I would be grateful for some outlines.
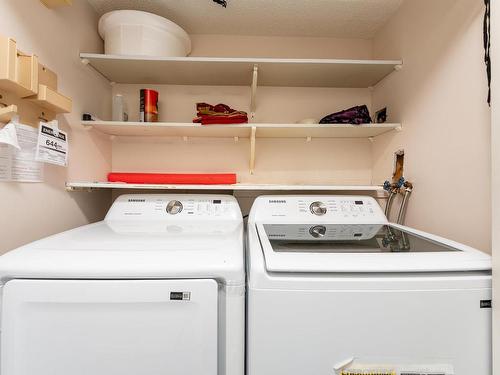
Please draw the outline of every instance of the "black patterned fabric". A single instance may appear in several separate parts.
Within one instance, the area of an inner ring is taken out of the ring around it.
[[[354,107],[338,112],[329,115],[320,120],[320,124],[355,124],[355,125],[371,123],[369,111],[366,105],[363,105]]]

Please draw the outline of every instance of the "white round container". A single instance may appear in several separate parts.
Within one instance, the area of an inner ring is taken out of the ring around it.
[[[105,53],[112,55],[150,56],[183,57],[188,55],[191,51],[191,41],[189,36],[180,26],[165,18],[151,13],[131,10],[119,10],[106,13],[100,18],[98,28],[100,36],[105,40]]]

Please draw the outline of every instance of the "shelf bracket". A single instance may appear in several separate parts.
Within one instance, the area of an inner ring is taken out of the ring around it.
[[[253,71],[252,81],[251,92],[250,115],[252,119],[255,117],[256,107],[256,97],[258,78],[258,66],[254,64]]]
[[[83,65],[87,67],[89,67],[96,73],[100,76],[107,80],[110,84],[112,86],[116,83],[114,82],[113,82],[106,76],[97,69],[91,64],[89,59],[85,58],[81,58],[80,60]]]
[[[89,193],[99,190],[96,188],[88,187],[84,188],[80,187],[75,187],[66,185],[66,186],[65,190],[69,192],[85,192]]]
[[[256,133],[256,127],[252,127],[251,129],[250,142],[250,174],[252,174],[254,173],[255,161],[255,153]]]

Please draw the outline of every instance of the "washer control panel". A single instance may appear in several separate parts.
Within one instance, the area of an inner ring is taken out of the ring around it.
[[[309,203],[309,200],[305,199],[298,199],[297,204],[297,211],[300,213],[308,213],[308,210],[312,215],[321,216],[328,214],[344,217],[354,217],[373,216],[375,209],[379,207],[378,204],[370,199],[344,197],[340,199],[326,199],[323,201],[316,201]]]
[[[136,195],[124,195],[119,197],[113,204],[107,215],[105,220],[164,220],[169,219],[173,220],[194,219],[236,219],[241,218],[241,211],[235,198],[231,196],[215,195],[160,195],[138,194]]]
[[[315,215],[320,216],[321,216],[327,213],[327,209],[326,204],[320,201],[315,201],[309,205],[310,212]]]
[[[183,208],[183,203],[177,200],[172,200],[168,202],[166,208],[167,213],[172,214],[170,215],[175,215],[181,212]]]
[[[380,206],[374,198],[365,196],[277,196],[273,197],[267,196],[263,196],[257,198],[254,204],[254,213],[260,221],[266,218],[280,218],[290,221],[298,220],[321,221],[330,221],[350,223],[365,222],[371,223],[378,222],[385,222],[386,218]],[[320,237],[320,232],[314,231],[312,235]]]

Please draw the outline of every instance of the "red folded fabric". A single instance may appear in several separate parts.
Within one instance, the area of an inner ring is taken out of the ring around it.
[[[170,174],[148,173],[117,173],[113,172],[108,174],[108,182],[120,182],[140,184],[194,184],[207,185],[230,184],[236,184],[237,181],[236,174],[231,173],[223,174]]]
[[[197,103],[197,117],[192,120],[196,123],[201,123],[202,125],[215,124],[231,124],[244,123],[248,122],[247,113],[243,111],[239,111],[235,110],[224,104],[218,104],[214,106],[206,103]]]
[[[212,118],[204,118],[200,121],[202,125],[223,124],[234,124],[247,123],[248,121],[247,117],[243,118],[221,118],[216,117]]]

